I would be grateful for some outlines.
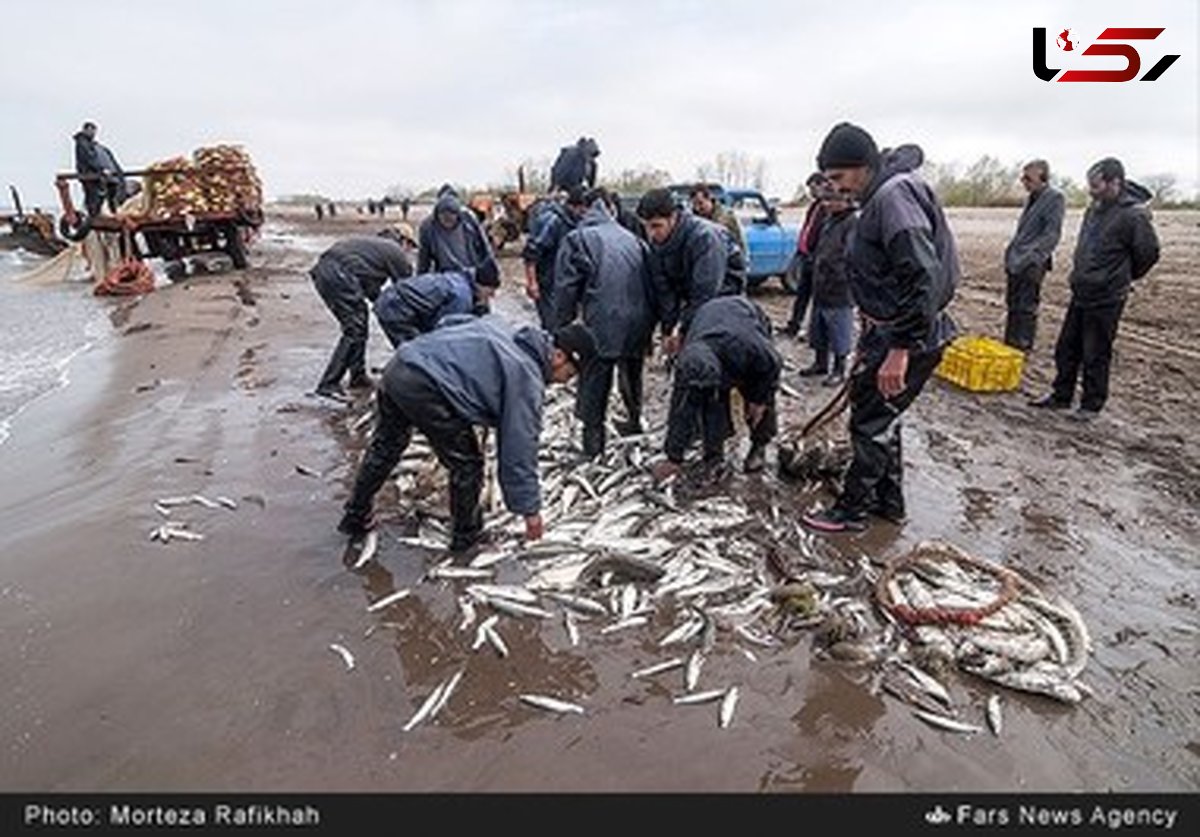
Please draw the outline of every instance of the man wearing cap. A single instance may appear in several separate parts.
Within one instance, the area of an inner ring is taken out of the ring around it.
[[[677,353],[694,314],[700,306],[715,296],[742,293],[745,281],[745,262],[740,247],[725,228],[680,209],[669,189],[661,188],[648,191],[639,201],[637,213],[645,228],[650,247],[649,259],[651,282],[659,312],[664,351],[669,355]]]
[[[641,417],[644,361],[657,317],[651,302],[645,244],[614,220],[602,191],[597,190],[578,227],[563,238],[557,256],[553,294],[554,326],[565,326],[580,316],[596,337],[599,358],[582,373],[577,391],[576,415],[583,423],[582,448],[588,458],[601,454],[605,446],[605,425],[614,369],[626,414],[625,420],[616,423],[617,431],[627,436],[641,432]]]
[[[366,370],[366,347],[369,330],[369,302],[375,302],[387,281],[399,281],[413,274],[409,252],[412,243],[397,243],[405,240],[401,231],[390,228],[374,236],[354,236],[337,242],[323,253],[309,273],[321,298],[341,326],[341,337],[316,388],[316,394],[340,400],[346,398],[341,382],[348,371],[350,388],[366,388],[372,384]]]
[[[449,469],[449,501],[452,520],[450,550],[460,554],[480,542],[484,528],[480,497],[483,481],[483,456],[475,428],[480,425],[497,429],[498,478],[507,509],[524,517],[526,539],[535,540],[543,535],[538,457],[545,384],[567,382],[595,356],[595,341],[587,327],[575,323],[552,335],[532,325],[515,329],[498,315],[488,315],[461,323],[447,325],[400,345],[383,372],[377,399],[376,427],[337,529],[355,539],[374,527],[373,498],[401,458],[416,428],[426,436],[439,460]]]
[[[564,201],[552,200],[546,201],[531,222],[531,228],[522,252],[522,260],[524,265],[526,294],[536,304],[539,321],[543,328],[552,328],[554,316],[552,297],[555,283],[555,267],[558,250],[563,239],[576,225],[588,208],[585,191],[581,186],[569,190]]]
[[[439,272],[479,267],[489,261],[499,270],[491,244],[474,212],[464,206],[453,188],[445,184],[441,189],[432,214],[422,221],[418,229],[418,244],[417,273]]]
[[[860,213],[848,248],[850,289],[864,321],[857,348],[858,359],[850,378],[850,430],[853,458],[845,478],[843,490],[832,507],[804,515],[801,522],[810,529],[832,533],[865,530],[870,513],[899,524],[906,514],[902,487],[901,416],[921,391],[941,359],[945,344],[955,335],[955,325],[946,312],[960,274],[955,242],[935,193],[916,173],[924,155],[916,145],[903,145],[880,154],[872,137],[863,128],[843,121],[830,130],[818,153],[818,166],[838,192],[859,203]]]
[[[751,447],[742,467],[748,474],[764,468],[766,446],[777,431],[775,400],[783,362],[771,339],[770,322],[759,306],[743,295],[715,297],[699,307],[686,334],[675,365],[665,444],[666,461],[656,464],[653,475],[659,481],[679,472],[685,455],[699,430],[702,438],[704,467],[712,476],[723,466],[725,440],[734,433],[729,396],[737,388],[745,404],[744,418],[750,430]]]
[[[404,281],[391,283],[381,291],[374,304],[375,317],[394,348],[420,334],[432,331],[444,317],[463,314],[487,314],[490,300],[499,284],[499,276],[491,262],[480,267],[437,273],[420,274]]]

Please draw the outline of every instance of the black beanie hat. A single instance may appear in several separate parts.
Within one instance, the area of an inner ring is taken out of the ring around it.
[[[595,338],[590,329],[581,323],[573,323],[557,330],[553,335],[553,344],[565,353],[580,373],[586,368],[597,358],[598,350]]]
[[[861,166],[877,167],[879,151],[871,135],[860,127],[847,122],[842,122],[833,127],[823,141],[817,156],[817,168],[823,171],[836,168],[847,168]]]

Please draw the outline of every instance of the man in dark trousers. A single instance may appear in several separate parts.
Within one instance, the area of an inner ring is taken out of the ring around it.
[[[745,403],[745,420],[750,430],[751,447],[742,467],[748,473],[761,471],[765,463],[765,447],[778,431],[775,401],[783,361],[771,340],[769,319],[757,305],[743,295],[712,298],[699,307],[686,334],[675,365],[665,444],[666,460],[655,464],[652,477],[659,482],[679,472],[686,452],[698,433],[702,438],[704,467],[711,477],[723,466],[725,440],[733,434],[730,394],[736,387]]]
[[[799,337],[803,331],[803,324],[812,294],[812,262],[826,214],[824,203],[820,198],[827,186],[826,177],[820,172],[813,172],[805,182],[809,192],[810,201],[797,238],[797,248],[788,269],[790,274],[796,278],[796,289],[790,317],[781,332],[790,337]]]
[[[1023,167],[1021,181],[1029,195],[1014,234],[1005,251],[1005,268],[1007,277],[1006,296],[1007,310],[1004,343],[1027,352],[1034,346],[1041,285],[1046,272],[1052,267],[1052,254],[1060,239],[1065,209],[1065,199],[1063,193],[1049,184],[1049,166],[1045,160],[1032,160]]]
[[[960,274],[955,241],[933,190],[915,173],[924,156],[916,145],[905,145],[881,154],[870,134],[858,126],[843,122],[833,127],[821,145],[817,165],[837,191],[858,202],[860,209],[849,251],[851,291],[862,315],[863,329],[858,342],[858,358],[849,383],[850,414],[849,423],[853,457],[840,495],[832,507],[803,515],[802,523],[810,529],[831,533],[865,530],[870,513],[898,523],[905,515],[901,442],[901,417],[930,378],[956,328],[945,310],[953,296]]]
[[[661,188],[648,191],[639,201],[637,213],[643,224],[650,247],[649,267],[654,295],[661,318],[664,351],[670,356],[678,352],[684,335],[697,308],[715,296],[743,293],[745,283],[745,263],[740,248],[725,228],[680,209],[669,190]]]
[[[1146,203],[1152,195],[1145,187],[1126,179],[1122,162],[1110,157],[1097,162],[1087,171],[1088,187],[1092,200],[1084,216],[1078,236],[1070,279],[1071,296],[1055,349],[1056,374],[1051,393],[1031,403],[1034,407],[1060,410],[1069,408],[1082,370],[1082,391],[1080,405],[1072,417],[1083,422],[1097,417],[1107,400],[1112,349],[1120,318],[1133,282],[1143,277],[1158,260],[1161,251]]]
[[[568,192],[575,189],[590,189],[596,187],[597,167],[596,159],[601,153],[595,138],[580,137],[574,145],[562,147],[551,169],[549,190]]]
[[[490,261],[498,268],[491,244],[475,214],[462,204],[457,193],[451,187],[443,186],[432,213],[420,223],[418,230],[419,246],[417,264],[417,273],[440,272],[476,268]]]
[[[560,244],[565,236],[574,228],[588,207],[585,190],[581,187],[574,187],[567,194],[565,201],[551,200],[544,201],[537,214],[531,221],[531,228],[522,251],[522,258],[525,275],[525,288],[528,298],[535,302],[540,323],[543,328],[552,328],[554,316],[552,297],[555,282],[556,258]]]
[[[498,478],[507,509],[524,517],[526,539],[537,540],[543,535],[538,459],[545,384],[566,382],[589,364],[595,354],[595,340],[585,326],[575,324],[552,335],[531,325],[515,329],[499,316],[490,315],[433,330],[401,345],[384,370],[377,398],[376,428],[359,470],[338,529],[356,539],[375,526],[372,500],[402,456],[415,429],[426,435],[440,462],[450,470],[451,551],[462,553],[481,541],[484,521],[480,501],[485,468],[476,426],[497,428]]]
[[[644,362],[657,318],[649,293],[645,245],[615,220],[602,194],[593,194],[590,206],[576,229],[566,234],[558,250],[553,297],[555,327],[566,326],[582,313],[582,321],[596,337],[598,358],[582,375],[577,388],[576,416],[583,422],[582,450],[587,457],[597,456],[605,449],[607,408],[615,369],[626,418],[616,423],[617,431],[627,436],[641,432],[641,416]]]
[[[377,299],[385,282],[405,279],[413,273],[408,247],[394,239],[395,232],[386,230],[375,236],[358,236],[340,240],[323,253],[309,273],[318,293],[341,326],[341,337],[316,388],[316,394],[340,400],[346,399],[341,382],[344,375],[349,372],[349,387],[354,388],[368,388],[372,384],[366,370],[366,347],[369,330],[369,303]]]
[[[128,196],[123,170],[110,150],[96,140],[97,126],[90,121],[83,123],[80,131],[74,135],[76,173],[82,176],[81,183],[85,197],[85,212],[90,217],[97,215],[106,201],[110,212],[115,213]]]
[[[499,285],[499,274],[490,262],[478,268],[438,273],[420,274],[400,282],[393,282],[383,289],[374,303],[376,318],[394,348],[420,334],[434,330],[442,319],[451,315],[487,313],[490,299]]]

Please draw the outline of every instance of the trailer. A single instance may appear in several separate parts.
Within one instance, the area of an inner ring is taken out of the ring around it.
[[[197,165],[182,157],[117,176],[144,178],[129,207],[123,206],[116,213],[88,215],[77,210],[71,197],[70,182],[98,181],[103,175],[59,173],[54,180],[62,207],[58,232],[69,241],[82,241],[92,231],[116,236],[121,259],[139,261],[158,257],[168,264],[181,262],[185,257],[205,252],[225,252],[238,270],[248,266],[247,247],[256,237],[264,219],[261,203],[261,186],[247,156],[235,147],[221,146],[196,151]],[[213,164],[211,160],[223,158],[235,160],[236,165]]]

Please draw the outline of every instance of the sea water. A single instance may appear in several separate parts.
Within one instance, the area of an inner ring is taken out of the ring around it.
[[[0,250],[0,446],[9,438],[15,420],[26,406],[69,383],[71,360],[110,335],[112,330],[108,306],[92,294],[90,281],[73,277],[47,285],[21,281],[19,277],[45,263],[46,258],[20,250]]]

